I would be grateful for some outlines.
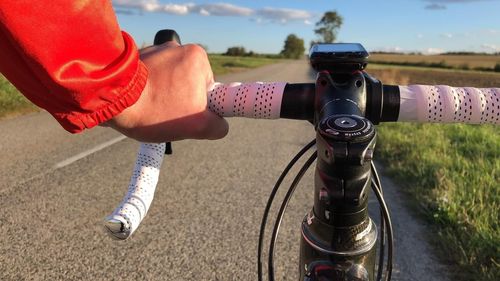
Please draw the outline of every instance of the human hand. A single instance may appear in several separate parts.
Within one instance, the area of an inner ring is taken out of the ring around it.
[[[228,125],[226,121],[209,110],[207,106],[207,89],[214,83],[213,74],[205,51],[197,45],[187,45],[181,46],[173,41],[161,45],[153,46],[141,50],[141,59],[148,69],[149,74],[147,83],[138,101],[103,125],[109,126],[134,139],[145,142],[162,142],[186,139],[218,139],[224,137],[228,131]]]

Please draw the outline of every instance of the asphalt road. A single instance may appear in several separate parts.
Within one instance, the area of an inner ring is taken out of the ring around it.
[[[299,121],[230,119],[230,133],[225,139],[217,141],[185,141],[174,144],[174,155],[166,157],[155,199],[147,217],[138,231],[128,241],[114,241],[103,232],[102,222],[104,217],[110,213],[126,191],[138,144],[108,129],[97,128],[79,135],[69,135],[47,114],[42,112],[0,122],[0,280],[256,280],[256,249],[261,216],[270,190],[281,171],[295,153],[315,136],[309,123]],[[386,199],[390,205],[395,230],[396,262],[394,280],[447,280],[448,270],[433,256],[422,221],[415,219],[406,208],[405,199],[388,179],[384,178]],[[292,200],[281,229],[276,257],[278,280],[297,280],[299,225],[305,213],[312,207],[312,173],[308,171]],[[304,60],[269,66],[247,72],[220,77],[218,81],[278,81],[305,82],[313,79]],[[373,198],[370,205],[377,207]]]

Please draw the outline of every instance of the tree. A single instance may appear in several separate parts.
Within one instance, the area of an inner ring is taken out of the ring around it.
[[[281,53],[284,57],[289,58],[298,59],[304,55],[305,49],[304,44],[304,40],[298,37],[294,34],[289,34],[291,35],[288,35],[285,41],[283,51],[282,49]]]
[[[245,48],[240,46],[235,46],[237,47],[232,47],[228,48],[225,54],[225,55],[232,56],[243,56],[247,53],[246,52]]]
[[[316,23],[317,30],[316,28],[314,31],[320,38],[323,43],[333,43],[336,39],[337,33],[343,22],[343,18],[335,11],[326,11],[321,20]]]

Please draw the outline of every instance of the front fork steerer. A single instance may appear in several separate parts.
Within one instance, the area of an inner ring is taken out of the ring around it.
[[[314,216],[313,212],[307,215],[302,223],[301,229],[302,233],[300,251],[300,280],[315,281],[317,280],[342,281],[354,280],[359,281],[365,281],[374,280],[374,274],[376,249],[377,231],[375,224],[369,218],[363,223],[357,226],[344,228],[325,225],[316,218]],[[326,238],[325,233],[334,234]]]
[[[322,121],[318,128],[317,139],[318,161],[315,173],[314,209],[304,219],[301,226],[301,249],[300,272],[301,280],[373,280],[374,275],[377,234],[377,227],[367,214],[368,197],[371,181],[371,173],[370,164],[375,142],[375,132],[369,120],[355,116],[333,116]],[[345,138],[346,130],[338,130],[347,119],[352,129],[349,133],[353,137]]]

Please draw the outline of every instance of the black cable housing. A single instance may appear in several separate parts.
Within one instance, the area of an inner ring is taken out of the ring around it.
[[[385,225],[385,220],[384,213],[382,207],[380,207],[380,236],[379,257],[378,270],[376,279],[377,281],[381,281],[382,279],[384,263],[385,242],[386,238]],[[378,185],[379,191],[383,198],[383,189],[381,184],[379,181],[379,177],[375,166],[373,162],[371,164],[372,175],[373,174]],[[377,186],[372,184],[372,188],[377,188],[375,187]],[[379,202],[379,206],[380,206],[380,202],[378,201]]]
[[[382,194],[380,191],[381,189],[380,180],[377,172],[373,163],[373,161],[371,165],[372,170],[375,170],[372,180],[372,185],[374,185],[373,190],[380,204],[381,209],[384,213],[383,218],[384,218],[387,232],[387,241],[388,245],[386,270],[385,281],[390,281],[392,276],[393,256],[393,230],[389,212],[386,204]]]
[[[274,225],[273,232],[270,243],[269,251],[268,256],[268,269],[269,281],[274,281],[274,250],[281,223],[285,212],[291,198],[294,192],[296,187],[305,173],[316,159],[317,155],[317,151],[315,151],[308,159],[297,174],[289,188],[284,198],[279,211]]]
[[[263,280],[262,271],[262,256],[263,242],[268,215],[273,201],[280,186],[282,182],[290,170],[301,157],[312,147],[316,144],[316,139],[314,139],[301,149],[292,159],[288,164],[281,174],[276,183],[270,195],[265,208],[261,223],[259,236],[258,249],[258,280],[261,281]]]

